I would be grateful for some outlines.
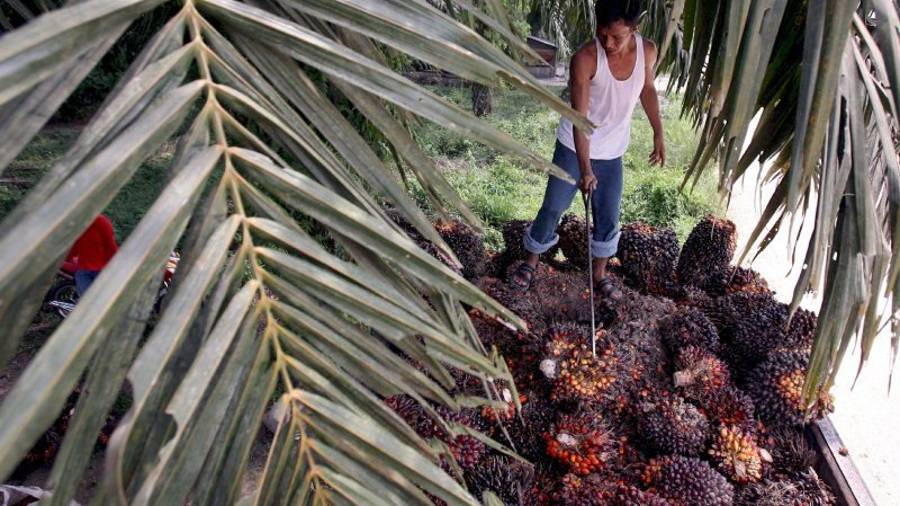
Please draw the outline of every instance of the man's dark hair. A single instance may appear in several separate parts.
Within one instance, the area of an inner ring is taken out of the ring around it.
[[[597,27],[608,26],[620,20],[626,24],[633,27],[637,25],[642,11],[640,0],[596,0],[595,7]]]

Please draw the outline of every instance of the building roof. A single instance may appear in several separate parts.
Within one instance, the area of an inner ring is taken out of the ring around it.
[[[539,46],[556,49],[558,48],[557,44],[543,38],[532,35],[527,36],[527,43],[532,46]]]

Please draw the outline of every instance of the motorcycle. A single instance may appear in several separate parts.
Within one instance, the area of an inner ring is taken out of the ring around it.
[[[79,299],[79,294],[77,290],[74,277],[76,268],[76,263],[66,260],[60,267],[57,273],[57,280],[47,294],[46,305],[62,318],[66,318],[74,309]],[[154,314],[160,310],[162,301],[168,293],[171,282],[180,259],[179,253],[172,251],[166,263],[162,282],[154,304]]]

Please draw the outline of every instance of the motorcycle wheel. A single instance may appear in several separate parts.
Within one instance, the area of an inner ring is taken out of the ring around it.
[[[79,295],[74,281],[65,279],[59,282],[51,288],[48,299],[51,309],[55,312],[62,318],[66,318],[71,312],[71,308],[67,308],[63,306],[53,305],[52,302],[59,302],[67,304],[76,305],[79,299]]]

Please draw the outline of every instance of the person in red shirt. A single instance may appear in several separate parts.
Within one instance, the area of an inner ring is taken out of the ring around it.
[[[65,260],[75,263],[75,276],[76,289],[81,297],[86,291],[116,252],[118,248],[112,224],[107,216],[100,214],[95,219],[75,242]]]

